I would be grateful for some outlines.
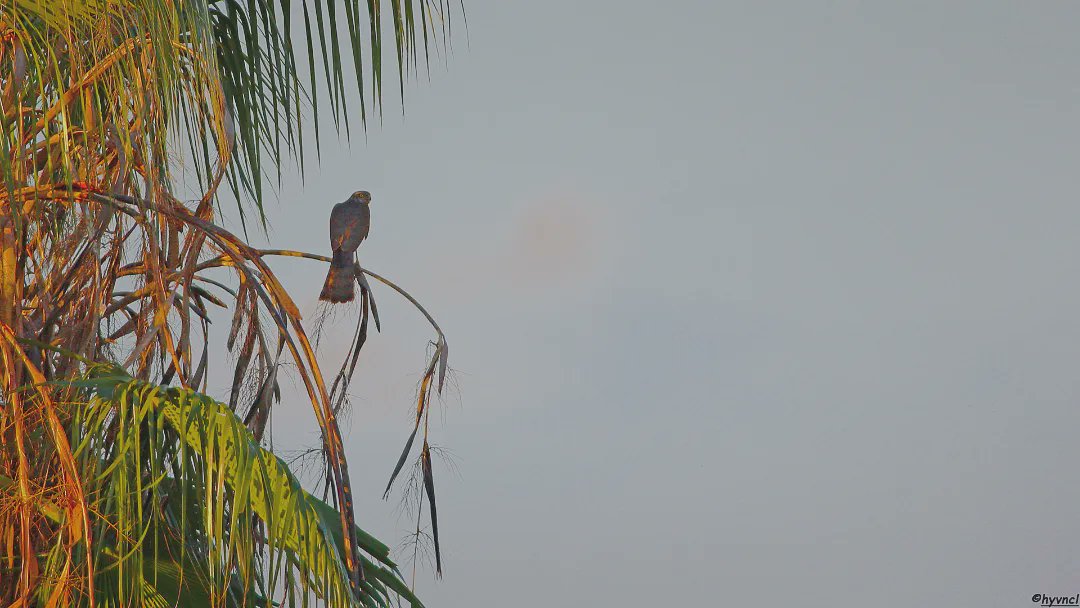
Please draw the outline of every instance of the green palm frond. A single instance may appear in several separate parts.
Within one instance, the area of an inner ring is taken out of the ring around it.
[[[347,606],[359,602],[386,607],[395,594],[420,607],[400,576],[386,546],[358,528],[355,532],[364,557],[366,579],[354,598],[344,560],[344,547],[338,512],[305,491],[283,461],[259,445],[240,419],[225,405],[190,390],[169,388],[116,375],[73,383],[94,393],[85,404],[74,404],[73,444],[77,446],[76,455],[102,518],[96,524],[95,536],[102,544],[94,557],[107,597],[130,597],[146,602],[162,592],[166,598],[189,590],[175,591],[179,575],[190,565],[191,592],[243,602],[242,590],[278,590],[276,594],[307,599],[311,594],[331,606]]]
[[[280,174],[283,161],[291,156],[303,163],[305,110],[310,105],[317,151],[320,137],[320,108],[329,108],[334,127],[349,133],[351,122],[367,123],[370,103],[382,111],[384,61],[382,15],[389,13],[400,86],[442,32],[449,30],[449,5],[429,0],[332,0],[316,2],[216,0],[176,3],[163,0],[18,0],[0,5],[0,67],[7,76],[1,110],[10,121],[0,166],[11,190],[24,183],[80,181],[105,184],[136,179],[145,193],[171,183],[174,168],[166,142],[184,142],[200,187],[209,191],[221,173],[227,176],[238,201],[250,195],[261,215],[264,178]],[[299,34],[308,65],[299,66],[293,38]],[[357,91],[346,91],[346,68],[356,72]],[[92,158],[104,156],[105,163],[93,163]],[[294,4],[303,18],[297,23]],[[351,110],[358,103],[359,117]]]

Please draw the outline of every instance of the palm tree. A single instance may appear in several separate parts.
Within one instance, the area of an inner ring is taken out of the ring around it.
[[[351,487],[337,419],[371,321],[379,322],[368,279],[387,285],[419,309],[436,330],[435,347],[419,391],[415,424],[389,483],[401,472],[420,433],[418,468],[434,533],[435,510],[427,420],[432,390],[441,390],[446,371],[447,341],[431,317],[412,297],[384,277],[356,266],[361,305],[351,350],[328,388],[296,306],[266,260],[284,254],[327,263],[328,258],[293,250],[256,250],[219,222],[221,186],[227,185],[242,218],[262,220],[263,181],[290,158],[305,159],[301,116],[311,108],[317,149],[320,107],[346,132],[380,109],[384,20],[392,30],[399,82],[426,57],[428,44],[448,35],[448,5],[430,0],[260,2],[233,0],[8,0],[0,5],[0,371],[0,600],[3,606],[248,606],[318,602],[327,606],[388,605],[397,597],[419,606],[384,546],[353,522]],[[326,482],[322,501],[303,489],[294,474],[263,442],[269,412],[278,398],[278,369],[285,363],[295,368],[322,432]],[[214,308],[232,311],[227,345],[236,357],[233,384],[227,404],[206,396],[209,327]],[[190,202],[175,197],[179,161],[193,168],[202,196]],[[344,86],[345,52],[358,76],[359,120]],[[305,33],[306,70],[298,69],[291,31]]]

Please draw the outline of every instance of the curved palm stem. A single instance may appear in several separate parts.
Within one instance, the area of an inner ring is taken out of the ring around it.
[[[446,344],[445,335],[433,317],[420,302],[405,290],[390,280],[376,273],[361,266],[359,268],[360,272],[375,279],[394,290],[408,301],[426,318],[438,335],[440,343]],[[328,256],[293,250],[279,249],[257,249],[257,253],[264,256],[268,255],[308,259],[330,263],[333,259]],[[213,260],[204,263],[210,264]]]

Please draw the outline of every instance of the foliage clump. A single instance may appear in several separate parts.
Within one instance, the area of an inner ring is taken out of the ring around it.
[[[350,53],[358,76],[361,121],[382,91],[382,10],[389,8],[400,80],[444,20],[442,3],[384,0],[301,3],[309,66],[303,79],[294,56],[290,2],[87,0],[11,0],[0,5],[0,605],[227,606],[320,602],[328,606],[387,605],[397,596],[418,605],[383,545],[354,525],[348,470],[337,421],[371,318],[379,325],[368,277],[392,288],[418,307],[438,333],[435,350],[422,382],[413,432],[390,480],[402,469],[422,425],[421,469],[434,525],[434,493],[426,425],[432,388],[445,380],[447,346],[441,330],[415,300],[389,280],[356,266],[361,302],[352,348],[328,389],[295,302],[267,263],[267,256],[286,255],[326,262],[323,256],[285,250],[257,250],[219,222],[218,196],[224,185],[239,204],[241,218],[262,216],[263,180],[289,157],[304,159],[303,109],[312,108],[318,133],[319,90],[324,87],[334,124],[349,129],[341,53]],[[322,433],[327,503],[304,490],[285,464],[263,445],[270,411],[279,396],[278,371],[286,363],[296,371]],[[228,403],[207,398],[209,329],[214,308],[232,313],[227,346],[237,357]],[[194,201],[181,201],[173,194],[181,156],[203,193]],[[344,11],[347,21],[339,34],[336,11]]]

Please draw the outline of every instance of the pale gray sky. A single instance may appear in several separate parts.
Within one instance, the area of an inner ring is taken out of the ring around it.
[[[384,121],[350,147],[330,141],[304,184],[291,175],[268,210],[273,245],[323,251],[329,207],[361,187],[374,193],[372,237],[361,248],[361,263],[398,281],[426,304],[449,334],[456,385],[438,414],[433,437],[456,455],[458,471],[436,470],[447,576],[436,583],[427,567],[418,576],[421,594],[431,608],[590,606],[1028,606],[1034,593],[1080,594],[1080,483],[1080,285],[1080,4],[1068,2],[784,2],[467,1],[469,37],[459,27],[452,56],[432,66],[431,79],[407,86],[404,119],[391,98]],[[376,290],[385,328],[364,350],[347,437],[359,519],[373,534],[397,542],[411,525],[378,497],[406,435],[428,333],[422,319],[388,290]],[[314,444],[310,408],[296,390],[277,411],[274,430],[282,445]],[[312,311],[325,269],[308,261],[273,262],[306,311]],[[335,369],[353,325],[324,340],[324,366]]]

